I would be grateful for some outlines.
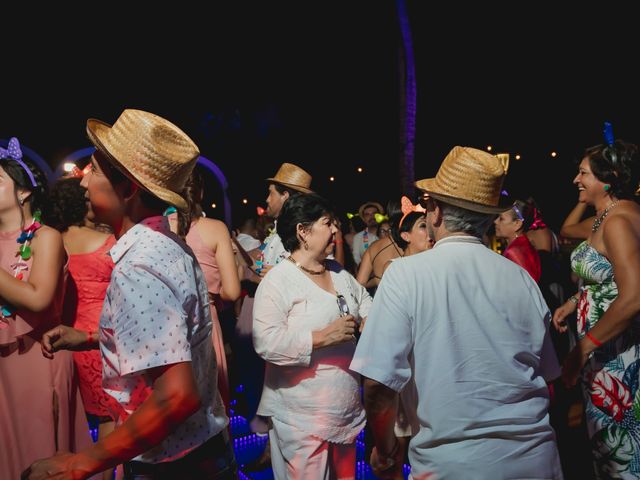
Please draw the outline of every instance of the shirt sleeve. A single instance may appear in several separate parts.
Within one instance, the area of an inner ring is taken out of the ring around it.
[[[353,246],[352,253],[355,264],[358,265],[361,263],[361,260],[363,252],[361,252],[361,247],[362,245],[361,236],[357,234],[354,237],[353,242]]]
[[[412,348],[414,337],[412,325],[412,317],[406,307],[407,283],[403,278],[399,262],[394,262],[387,270],[377,290],[367,321],[360,338],[351,364],[350,369],[378,382],[398,392],[402,390],[412,376],[411,367],[409,357]]]
[[[274,283],[274,277],[270,274],[259,284],[255,297],[253,315],[253,342],[256,353],[267,362],[283,366],[309,366],[312,352],[312,335],[311,331],[290,328],[288,321],[288,315],[289,309],[281,292]]]
[[[548,326],[551,315],[549,311],[545,319],[545,323],[547,326],[540,355],[540,375],[548,382],[553,381],[561,375],[561,371],[555,350],[552,341],[550,331]]]
[[[349,277],[348,280],[351,284],[351,288],[353,291],[357,301],[358,305],[358,310],[360,318],[367,318],[371,309],[373,303],[373,299],[368,292],[351,274],[347,273]]]
[[[120,271],[117,278],[112,284],[112,296],[116,308],[112,312],[112,324],[114,328],[114,340],[116,347],[121,375],[127,375],[157,367],[191,360],[190,344],[187,333],[186,313],[181,300],[174,293],[180,290],[172,283],[171,271],[162,273],[150,269],[148,265],[143,266],[132,264]]]

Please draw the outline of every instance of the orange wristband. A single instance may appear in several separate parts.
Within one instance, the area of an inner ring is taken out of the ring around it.
[[[602,344],[602,342],[598,340],[589,332],[588,331],[585,335],[596,347],[600,347]]]

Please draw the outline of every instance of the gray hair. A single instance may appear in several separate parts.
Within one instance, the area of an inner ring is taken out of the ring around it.
[[[479,238],[483,236],[490,226],[495,218],[495,214],[480,213],[438,201],[438,204],[442,211],[444,225],[447,231],[451,233],[464,233],[472,235]]]

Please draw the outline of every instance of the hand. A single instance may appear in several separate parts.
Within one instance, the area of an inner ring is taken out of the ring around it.
[[[373,447],[370,458],[370,464],[374,473],[378,478],[383,479],[403,480],[403,465],[404,449],[400,447],[400,442],[396,438],[396,450],[393,456],[387,457],[381,457],[378,451],[377,447]]]
[[[52,457],[47,458],[36,461],[21,474],[21,480],[43,480],[47,479],[64,480],[76,480],[88,478],[90,472],[82,472],[74,469],[72,465],[75,455],[70,453],[62,452]]]
[[[363,330],[367,319],[367,317],[364,317],[363,319],[362,317],[358,327],[359,332],[362,333]]]
[[[43,355],[48,359],[52,359],[56,351],[65,350],[79,351],[87,348],[89,337],[88,332],[81,331],[64,325],[60,325],[44,333],[41,342],[41,347]]]
[[[315,348],[335,345],[349,341],[353,341],[356,325],[353,315],[345,315],[347,316],[339,317],[323,329],[312,333],[313,337],[313,344]]]
[[[553,315],[552,320],[553,324],[557,331],[563,333],[567,331],[566,317],[575,312],[577,304],[570,300],[569,300],[563,304],[563,305],[556,309]]]
[[[582,349],[579,341],[576,346],[569,353],[563,362],[562,371],[562,380],[565,387],[569,388],[575,386],[581,371],[588,359],[588,356]]]

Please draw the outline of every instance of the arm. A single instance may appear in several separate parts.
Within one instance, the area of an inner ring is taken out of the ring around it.
[[[398,447],[398,440],[395,435],[394,430],[395,421],[397,416],[398,398],[398,393],[375,380],[364,378],[364,404],[368,421],[374,440],[375,445],[371,455],[371,465],[377,475],[383,478],[393,478],[397,473],[402,471],[402,460],[399,456],[404,456],[404,451]]]
[[[608,257],[614,269],[616,282],[618,289],[618,295],[594,327],[589,331],[589,335],[582,338],[567,358],[563,367],[563,378],[565,382],[571,385],[575,384],[579,371],[586,362],[589,356],[598,346],[613,339],[629,328],[632,321],[640,312],[640,297],[637,293],[637,287],[640,283],[640,236],[630,219],[619,214],[608,218],[603,234],[603,239]],[[595,337],[596,343],[588,337]]]
[[[37,476],[39,472],[43,473],[65,472],[72,474],[72,478],[86,478],[95,473],[111,468],[148,450],[159,443],[195,412],[200,406],[200,400],[190,361],[158,367],[146,371],[153,383],[153,392],[142,404],[121,426],[89,448],[76,454],[64,454],[35,462],[30,468],[31,478],[49,478]]]
[[[238,275],[229,233],[225,224],[219,221],[210,219],[200,219],[197,225],[203,234],[203,238],[207,239],[209,245],[214,250],[221,277],[221,284],[220,297],[226,301],[234,301],[240,296],[240,281]]]
[[[591,232],[591,227],[593,223],[594,217],[590,217],[584,220],[582,220],[587,207],[587,203],[578,203],[569,214],[563,223],[560,231],[560,235],[567,238],[584,239],[588,238]]]
[[[276,365],[289,366],[309,366],[312,350],[352,340],[355,329],[355,323],[352,316],[339,317],[321,330],[311,332],[307,330],[295,329],[290,328],[288,318],[291,313],[291,308],[287,304],[279,288],[275,286],[272,278],[271,282],[262,281],[256,293],[254,307],[253,332],[253,343],[257,354],[266,361]]]
[[[357,279],[358,283],[366,287],[370,287],[369,283],[372,274],[373,266],[371,259],[370,249],[367,249],[362,257],[357,273]]]
[[[0,297],[18,309],[22,309],[37,313],[45,310],[52,302],[57,288],[63,266],[65,254],[61,235],[56,231],[47,227],[43,227],[37,231],[31,244],[33,257],[32,268],[28,281],[17,280],[10,272],[0,269]],[[16,251],[19,244],[16,243]]]

